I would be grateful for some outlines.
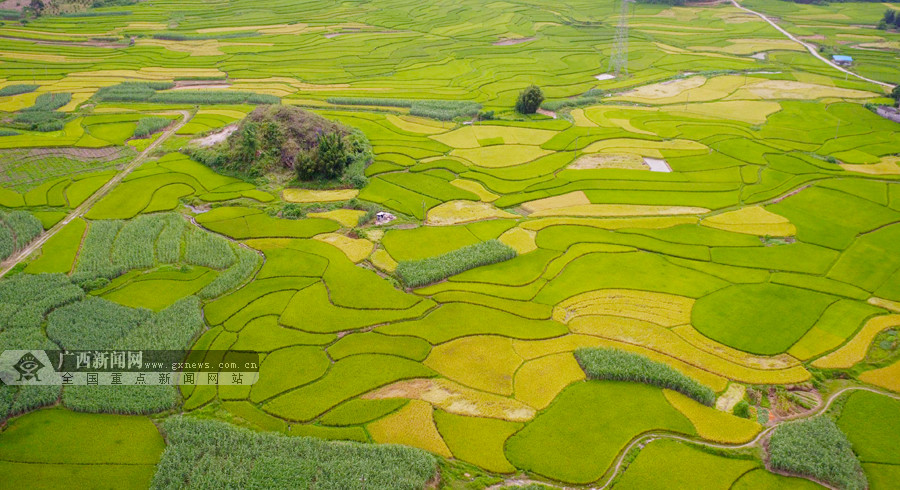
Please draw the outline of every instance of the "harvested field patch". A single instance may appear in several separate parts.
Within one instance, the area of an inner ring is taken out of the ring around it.
[[[700,224],[713,228],[734,232],[762,236],[792,236],[796,234],[796,227],[786,218],[771,212],[760,206],[750,206],[736,210],[712,216],[701,220]]]
[[[435,379],[419,379],[400,381],[363,395],[363,398],[376,400],[383,399],[404,398],[421,400],[430,403],[436,408],[447,412],[465,416],[494,418],[512,421],[526,421],[534,418],[535,410],[531,406],[509,398],[466,387],[450,380],[439,378]]]
[[[485,202],[463,201],[451,201],[439,205],[429,210],[425,222],[427,225],[436,226],[446,226],[489,219],[508,218],[517,218],[520,216],[499,209],[490,204]]]

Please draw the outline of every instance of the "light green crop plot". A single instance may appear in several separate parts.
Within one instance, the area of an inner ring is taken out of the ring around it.
[[[900,288],[900,171],[897,124],[876,115],[867,103],[888,104],[885,88],[836,71],[757,17],[728,3],[683,6],[630,2],[627,77],[608,77],[619,5],[615,2],[510,2],[377,0],[345,3],[232,0],[228,3],[151,1],[4,22],[0,29],[0,204],[7,233],[0,237],[0,250],[11,250],[28,235],[9,210],[32,212],[47,229],[77,208],[151,144],[143,163],[47,241],[0,285],[0,347],[50,348],[46,318],[84,295],[113,312],[131,306],[165,313],[181,304],[196,305],[192,350],[202,359],[214,350],[259,352],[261,379],[252,386],[184,386],[172,409],[152,416],[164,426],[176,413],[309,438],[408,443],[453,460],[437,464],[422,452],[423,465],[441,472],[391,483],[394,488],[420,488],[425,480],[452,487],[493,485],[496,472],[568,486],[613,483],[613,488],[802,488],[808,481],[774,475],[755,457],[725,449],[714,454],[681,442],[655,440],[628,457],[620,453],[636,436],[655,431],[715,442],[747,441],[758,425],[708,407],[692,408],[648,384],[585,380],[572,352],[581,347],[620,348],[662,361],[720,391],[738,384],[803,384],[820,375],[808,363],[879,335],[875,349],[894,346]],[[104,416],[45,410],[11,419],[0,439],[0,481],[33,486],[100,486],[100,480],[147,488],[164,442],[145,417],[141,431]],[[256,100],[298,105],[360,131],[373,146],[365,182],[297,182],[290,168],[250,178],[197,149],[197,139],[238,122],[252,111]],[[874,29],[886,6],[878,3],[803,4],[770,0],[746,0],[740,5],[762,12],[824,54],[851,54],[855,73],[893,83],[900,79],[900,33]],[[853,442],[873,489],[895,483],[893,403],[879,394],[851,394],[837,421]],[[395,263],[431,258],[496,238],[519,252],[511,260],[477,267],[421,288],[403,288]],[[189,484],[222,487],[335,487],[332,474],[270,452],[243,472],[209,474]],[[0,389],[1,417],[56,402],[60,391]],[[46,414],[67,413],[79,434],[95,426],[97,444],[81,453],[49,433],[59,424]],[[543,114],[523,116],[511,110],[520,91],[533,83],[544,91]],[[174,133],[131,138],[146,118],[178,119],[184,110],[191,118]],[[43,116],[28,115],[52,93],[72,94],[72,101]],[[375,472],[393,465],[403,452],[391,445]],[[357,459],[347,459],[340,481],[356,480]],[[30,453],[63,454],[61,461],[26,460]],[[359,449],[343,444],[330,447],[339,460]],[[393,212],[396,221],[374,224],[377,211]],[[157,473],[159,483],[173,473],[170,457]],[[52,118],[52,127],[25,126],[34,117]],[[61,403],[77,403],[77,390],[65,390]],[[350,260],[343,243],[364,245]],[[112,449],[113,460],[96,459],[98,448]],[[621,456],[626,463],[615,476],[608,469]],[[258,443],[285,444],[260,433]],[[26,279],[55,286],[26,288]],[[135,97],[108,97],[134,88]]]

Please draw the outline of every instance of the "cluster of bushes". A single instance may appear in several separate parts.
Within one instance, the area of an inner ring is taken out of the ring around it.
[[[271,105],[255,109],[242,121],[236,131],[225,141],[211,148],[192,150],[191,157],[209,166],[246,177],[255,177],[280,169],[292,169],[300,180],[337,182],[359,188],[367,183],[364,173],[366,167],[373,157],[371,146],[363,133],[294,106]]]
[[[399,262],[396,272],[403,284],[407,287],[417,287],[439,281],[451,276],[473,268],[509,260],[516,256],[515,250],[495,239],[471,245],[437,256],[419,260]]]
[[[139,138],[144,138],[161,130],[168,126],[172,121],[171,119],[163,117],[146,117],[138,120],[134,133],[134,137]]]
[[[819,416],[805,420],[786,423],[778,426],[772,435],[769,444],[770,465],[775,469],[812,477],[846,490],[863,490],[869,486],[858,459],[845,435],[831,419],[825,416]]]
[[[30,107],[23,109],[13,117],[13,123],[23,128],[38,131],[57,131],[63,129],[64,125],[64,119],[68,116],[56,110],[69,103],[72,99],[72,93],[44,93],[37,97],[34,104]]]
[[[610,348],[581,348],[575,351],[575,357],[589,379],[628,381],[639,382],[679,392],[707,406],[712,406],[715,402],[715,394],[712,389],[703,385],[666,364],[652,360],[643,355]]]
[[[566,99],[562,99],[545,102],[541,105],[544,109],[556,112],[562,109],[569,108],[573,108],[599,104],[604,96],[604,91],[597,89],[592,89],[582,95]]]
[[[117,102],[141,102],[179,104],[278,104],[281,100],[275,96],[242,91],[219,91],[201,90],[167,91],[175,86],[173,82],[123,82],[119,84],[105,87],[98,90],[93,99],[98,101]]]
[[[540,88],[534,85],[532,85],[521,91],[515,105],[515,110],[522,114],[534,114],[541,106],[541,104],[544,100],[544,96]]]
[[[190,486],[201,488],[287,488],[356,489],[373,488],[418,489],[426,487],[437,471],[437,459],[425,451],[405,446],[360,444],[348,442],[332,442],[306,437],[292,437],[274,433],[261,433],[235,427],[223,422],[183,417],[173,417],[166,420],[163,426],[168,444],[159,464],[151,486],[157,489],[181,489],[188,482]]]
[[[441,120],[452,120],[458,117],[471,117],[476,115],[482,107],[479,103],[467,101],[436,100],[354,97],[332,97],[327,99],[328,103],[339,105],[354,105],[377,106],[409,108],[411,115],[431,118]]]
[[[12,96],[27,93],[33,92],[39,88],[39,85],[33,84],[14,84],[0,88],[0,96]]]
[[[24,211],[14,211],[9,213],[0,212],[0,260],[4,260],[18,250],[22,249],[43,231],[42,223],[36,217],[29,213]]]
[[[896,28],[900,29],[900,10],[896,10],[892,8],[888,8],[885,12],[883,18],[878,24],[878,28],[883,30],[890,28]]]

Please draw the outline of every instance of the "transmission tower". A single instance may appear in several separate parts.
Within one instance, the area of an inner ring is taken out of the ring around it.
[[[615,36],[614,46],[614,50],[610,59],[610,65],[608,71],[612,73],[617,78],[628,75],[628,0],[621,0],[621,10]]]

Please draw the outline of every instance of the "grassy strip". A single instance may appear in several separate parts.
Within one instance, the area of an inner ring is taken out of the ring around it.
[[[270,433],[259,433],[229,425],[218,421],[174,417],[165,421],[164,428],[169,443],[158,466],[151,489],[183,488],[188,481],[191,487],[276,488],[379,488],[412,489],[423,488],[436,472],[436,458],[422,450],[394,445],[371,445],[352,443],[334,443],[306,437],[291,437]]]
[[[0,89],[0,96],[12,96],[32,92],[39,88],[39,85],[33,84],[12,84],[14,85],[9,85]]]
[[[866,489],[868,484],[860,463],[853,451],[850,443],[844,434],[829,417],[820,416],[811,419],[783,424],[778,427],[773,434],[769,443],[770,461],[773,468],[803,475],[807,475],[847,490]]]
[[[654,361],[642,355],[609,348],[582,348],[575,351],[575,356],[582,368],[590,379],[597,379],[640,382],[679,392],[707,406],[712,406],[715,402],[715,394],[712,390],[664,363]]]
[[[171,119],[163,117],[148,117],[142,118],[138,121],[134,134],[134,137],[141,138],[148,136],[161,130],[169,125],[172,121]]]
[[[387,98],[352,97],[332,97],[327,99],[328,103],[339,105],[356,105],[379,106],[410,108],[410,115],[433,118],[440,120],[451,120],[457,117],[476,115],[481,108],[480,104],[467,101],[399,99]]]
[[[396,271],[404,285],[408,287],[418,287],[435,282],[476,267],[492,264],[512,259],[517,255],[515,250],[495,239],[464,247],[441,255],[420,260],[399,262]]]

